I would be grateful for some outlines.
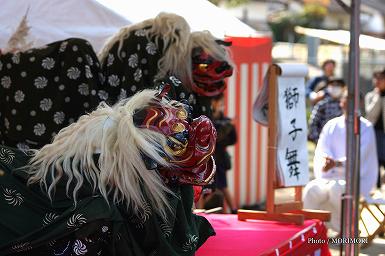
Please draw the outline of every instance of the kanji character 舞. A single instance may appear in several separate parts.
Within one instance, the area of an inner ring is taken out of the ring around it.
[[[290,175],[289,177],[295,176],[297,179],[298,181],[300,173],[298,166],[300,163],[301,162],[297,160],[297,150],[291,150],[290,152],[288,148],[286,148],[286,152],[285,159],[287,160],[287,164],[286,164],[289,169],[288,170]]]

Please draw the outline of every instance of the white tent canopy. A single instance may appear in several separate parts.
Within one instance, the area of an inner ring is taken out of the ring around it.
[[[19,0],[15,1],[11,0],[2,0],[0,11],[0,48],[4,48],[8,40],[17,27],[25,13],[28,11],[27,19],[29,27],[31,27],[29,40],[33,41],[35,46],[40,46],[55,41],[71,37],[78,37],[90,40],[95,49],[100,49],[105,39],[115,33],[119,27],[130,24],[127,20],[95,1],[89,0],[84,0],[80,1],[74,0]]]
[[[175,13],[185,18],[193,30],[208,30],[217,37],[222,38],[225,36],[238,36],[242,37],[257,36],[257,32],[252,28],[242,22],[224,10],[217,7],[208,1],[204,0],[142,0],[138,1],[128,0],[97,0],[97,1],[119,14],[135,22],[154,17],[160,12],[168,12]]]
[[[0,11],[0,48],[4,48],[8,40],[17,27],[24,15],[28,9],[27,21],[31,28],[29,40],[34,42],[34,47],[71,37],[79,37],[89,40],[97,52],[101,48],[106,39],[118,31],[121,27],[147,19],[155,17],[159,12],[171,12],[183,16],[194,30],[208,30],[217,37],[232,36],[239,36],[246,37],[259,35],[256,31],[218,7],[205,0],[142,0],[138,1],[130,0],[48,0],[2,0]]]

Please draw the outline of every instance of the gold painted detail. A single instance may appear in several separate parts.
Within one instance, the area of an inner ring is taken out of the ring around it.
[[[158,116],[158,112],[153,109],[149,109],[154,113],[153,116],[150,117],[146,123],[146,127],[148,128],[150,127],[150,123]]]
[[[184,125],[185,124],[179,123],[174,123],[172,126],[172,131],[178,133],[182,132],[186,129]]]
[[[184,109],[179,109],[176,113],[177,118],[181,119],[182,120],[186,120],[188,116],[188,114],[186,110]]]

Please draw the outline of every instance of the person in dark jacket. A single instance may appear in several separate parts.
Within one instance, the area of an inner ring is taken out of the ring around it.
[[[217,168],[215,179],[215,188],[219,189],[223,194],[224,198],[232,213],[236,213],[236,207],[233,201],[232,196],[229,191],[227,187],[227,183],[226,172],[231,169],[231,158],[229,154],[226,150],[226,147],[235,144],[237,140],[237,135],[235,127],[232,123],[232,120],[224,115],[224,95],[220,94],[212,99],[212,120],[217,131],[217,136],[216,149],[214,154],[214,158],[216,162]]]
[[[308,139],[316,144],[318,140],[323,127],[328,121],[342,114],[342,110],[339,103],[340,102],[340,98],[346,85],[343,79],[337,78],[330,78],[327,85],[326,89],[327,93],[324,99],[318,102],[314,107],[311,114],[309,122],[309,130]]]
[[[334,72],[336,64],[335,60],[329,59],[325,61],[324,61],[322,65],[323,74],[320,76],[314,77],[313,79],[309,80],[306,86],[306,96],[310,101],[313,106],[318,102],[325,98],[326,94],[327,94],[325,90],[327,86],[328,81],[330,77],[334,76]]]

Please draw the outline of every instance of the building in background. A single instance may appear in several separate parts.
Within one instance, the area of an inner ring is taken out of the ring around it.
[[[272,53],[273,60],[277,62],[304,62],[309,64],[310,68],[309,77],[314,76],[321,72],[319,68],[320,64],[325,60],[331,58],[337,60],[336,75],[347,77],[348,50],[348,46],[332,42],[315,37],[306,36],[295,32],[295,27],[300,26],[310,28],[333,30],[349,30],[350,24],[350,15],[334,0],[237,0],[243,4],[233,7],[229,7],[228,3],[236,0],[230,1],[221,0],[218,5],[226,9],[232,14],[251,26],[261,31],[267,31],[271,33],[274,42]],[[361,2],[361,33],[372,36],[385,39],[385,0],[366,0]],[[385,50],[361,49],[361,87],[363,94],[371,89],[371,78],[373,71],[383,68],[385,65]],[[350,0],[342,0],[345,4],[350,5]]]

